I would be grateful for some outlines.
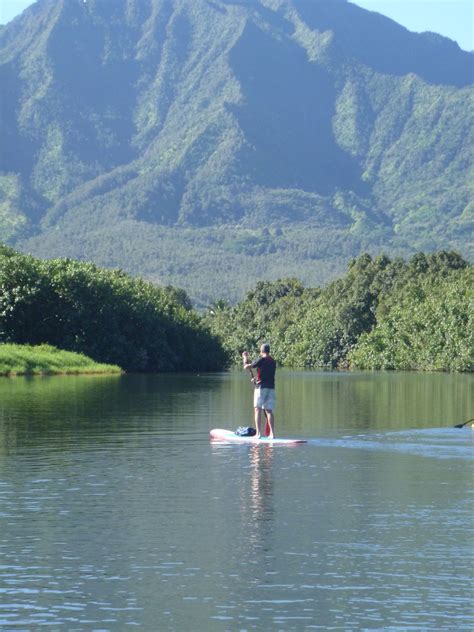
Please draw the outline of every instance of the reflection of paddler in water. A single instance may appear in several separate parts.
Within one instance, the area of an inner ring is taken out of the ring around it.
[[[252,543],[258,545],[265,541],[269,534],[262,531],[262,525],[266,525],[271,528],[273,509],[273,477],[272,470],[273,452],[274,448],[270,445],[260,445],[256,444],[249,447],[250,471],[251,478],[250,483],[250,499],[249,507],[251,514],[251,539]]]
[[[271,438],[275,438],[274,423],[274,416],[273,412],[275,404],[275,382],[276,362],[270,355],[270,345],[267,343],[263,343],[260,349],[260,358],[252,363],[246,350],[242,354],[244,370],[250,370],[252,377],[252,381],[255,385],[254,396],[254,402],[256,435],[259,439],[261,435],[260,429],[261,415],[263,409],[266,418],[265,429],[265,435]],[[252,369],[257,369],[257,378],[253,377]]]

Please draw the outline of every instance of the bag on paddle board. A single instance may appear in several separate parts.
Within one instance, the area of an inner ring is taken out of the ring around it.
[[[235,433],[237,436],[248,437],[254,436],[256,435],[256,431],[254,428],[250,427],[245,427],[241,426],[236,429]]]

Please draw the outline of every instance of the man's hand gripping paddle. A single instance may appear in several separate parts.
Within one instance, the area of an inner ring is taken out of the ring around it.
[[[265,437],[270,435],[270,425],[268,419],[266,410],[264,408],[264,412],[266,421],[265,426],[264,433]],[[246,352],[245,350],[242,354],[243,363],[244,365],[250,363],[250,362],[247,350]],[[247,371],[248,370],[250,374],[252,383],[253,383],[254,387],[256,386],[256,381],[251,367],[248,367]]]

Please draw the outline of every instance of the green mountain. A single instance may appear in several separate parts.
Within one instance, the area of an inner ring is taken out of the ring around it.
[[[454,247],[468,258],[472,231],[473,57],[448,39],[432,33],[414,34],[386,18],[341,0],[39,0],[0,31],[1,124],[0,129],[0,239],[42,257],[69,256],[93,260],[100,265],[117,266],[155,281],[184,286],[198,303],[223,296],[235,300],[258,279],[294,275],[314,284],[340,273],[348,258],[363,250],[398,253]]]

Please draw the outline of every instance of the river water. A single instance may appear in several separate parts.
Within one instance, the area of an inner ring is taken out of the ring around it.
[[[309,372],[278,372],[276,424],[278,436],[304,437],[309,443],[297,446],[251,446],[210,443],[207,432],[214,427],[234,428],[251,422],[251,387],[245,374],[18,378],[0,380],[0,630],[123,630],[136,625],[146,630],[208,631],[281,630],[473,630],[474,624],[472,600],[473,536],[473,430],[452,427],[474,416],[474,376],[438,374]]]

